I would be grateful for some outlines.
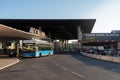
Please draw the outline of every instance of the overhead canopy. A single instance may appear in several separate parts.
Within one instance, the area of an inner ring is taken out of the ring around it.
[[[3,24],[11,27],[16,28],[20,30],[27,31],[29,31],[30,27],[34,27],[36,28],[41,27],[42,31],[44,31],[48,36],[50,32],[51,35],[52,40],[53,39],[57,37],[59,39],[77,39],[77,27],[80,26],[82,30],[83,33],[90,33],[94,25],[96,20],[94,19],[0,19],[0,24]]]
[[[35,37],[38,37],[38,36],[35,36],[36,35],[30,34],[30,33],[24,31],[19,30],[0,24],[0,40],[22,40],[23,39],[24,40],[24,39],[31,39]],[[40,36],[39,37],[40,37]]]

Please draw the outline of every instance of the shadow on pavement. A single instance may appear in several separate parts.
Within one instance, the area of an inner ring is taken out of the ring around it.
[[[74,52],[62,52],[61,54],[66,55],[70,55],[74,58],[78,60],[79,60],[85,64],[89,66],[91,66],[99,68],[104,69],[115,72],[120,73],[120,63],[116,63],[105,61],[95,59],[84,56],[79,53],[74,53],[76,52],[72,53]],[[63,53],[64,53],[65,54],[63,54]]]
[[[1,71],[0,73],[6,73],[17,72],[23,72],[28,70],[11,70],[9,71]]]
[[[0,59],[4,59],[11,58],[7,56],[9,55],[0,55]]]
[[[89,66],[94,66],[99,68],[108,70],[113,71],[119,73],[120,73],[120,64],[119,63],[115,63],[106,61],[99,60],[87,57],[80,54],[71,54],[72,56],[73,57],[78,60],[82,61],[84,63]]]
[[[0,59],[6,59],[13,58],[17,58],[15,56],[11,56],[5,55],[0,55]]]

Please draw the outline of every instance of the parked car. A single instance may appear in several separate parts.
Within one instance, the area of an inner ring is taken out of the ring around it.
[[[112,52],[115,50],[111,49],[107,49],[105,52],[106,55],[112,55]]]
[[[94,49],[92,48],[87,49],[90,51],[88,52],[94,54]]]
[[[98,54],[98,50],[95,48],[89,48],[89,53],[96,54]]]
[[[120,49],[114,49],[111,54],[113,56],[120,56]]]
[[[105,55],[105,51],[103,50],[98,50],[98,54],[103,55]]]
[[[87,49],[83,49],[82,52],[89,53],[89,50]]]

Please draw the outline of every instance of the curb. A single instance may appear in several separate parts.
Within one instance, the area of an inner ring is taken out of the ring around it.
[[[108,56],[97,55],[91,54],[86,53],[88,54],[81,52],[82,55],[92,58],[99,60],[107,61],[116,63],[120,63],[120,58],[116,57]]]
[[[4,69],[13,65],[19,63],[17,62],[21,62],[20,61],[18,58],[17,61],[14,62],[5,66],[0,68],[0,70]]]

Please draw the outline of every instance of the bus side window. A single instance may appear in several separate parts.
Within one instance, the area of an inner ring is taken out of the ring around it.
[[[36,47],[36,51],[38,51],[38,47]]]

